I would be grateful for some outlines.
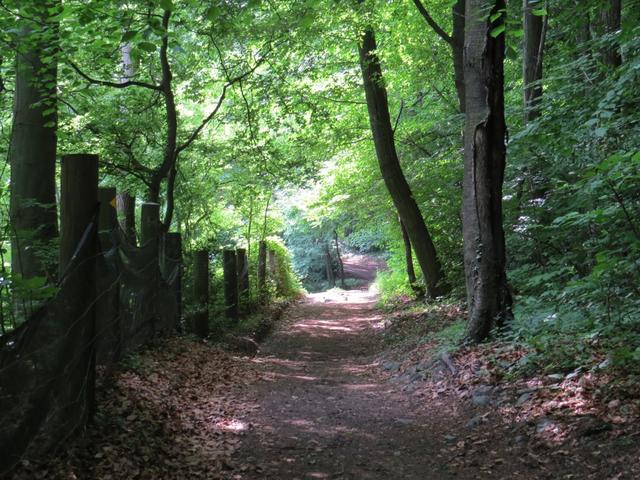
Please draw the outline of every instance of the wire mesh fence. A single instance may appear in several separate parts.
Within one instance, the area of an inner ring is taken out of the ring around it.
[[[129,236],[117,226],[108,232],[103,231],[98,235],[97,214],[86,228],[65,271],[61,276],[55,296],[41,306],[22,325],[0,337],[0,472],[8,470],[25,456],[49,450],[58,445],[85,425],[95,409],[94,390],[96,365],[112,364],[155,337],[168,334],[177,328],[180,315],[180,280],[182,266],[179,247],[176,251],[176,234],[165,235],[160,242],[151,241],[139,247],[132,243]],[[79,292],[88,292],[85,298],[77,298]]]

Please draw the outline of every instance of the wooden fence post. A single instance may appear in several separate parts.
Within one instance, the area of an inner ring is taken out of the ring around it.
[[[145,245],[150,242],[154,242],[157,249],[157,246],[159,241],[160,227],[160,205],[157,203],[143,203],[141,209],[141,245]]]
[[[176,232],[170,232],[164,235],[162,262],[162,270],[164,278],[168,282],[171,289],[174,293],[176,298],[177,308],[175,326],[176,329],[180,329],[180,321],[182,317],[182,282],[183,264],[182,251],[181,234]]]
[[[118,279],[114,275],[104,259],[99,256],[96,265],[96,292],[97,296],[96,305],[96,356],[99,364],[118,360],[121,352],[122,338],[119,310],[119,296],[120,291]],[[99,188],[98,195],[99,207],[98,235],[100,252],[105,252],[113,247],[111,232],[116,229],[118,224],[116,208],[116,188]]]
[[[225,308],[226,318],[235,322],[239,321],[238,296],[238,277],[237,273],[238,269],[236,251],[229,249],[224,249],[223,254],[224,290]]]
[[[259,299],[262,304],[266,303],[267,297],[267,270],[266,266],[267,262],[267,246],[265,240],[259,242],[258,264],[257,277],[257,283],[259,295]]]
[[[240,304],[245,308],[249,301],[250,286],[249,281],[249,264],[247,254],[247,250],[241,248],[237,250],[237,264],[238,278],[239,296]]]
[[[60,278],[62,282],[59,306],[60,310],[58,318],[65,324],[59,326],[66,339],[66,347],[58,360],[64,363],[68,376],[65,380],[64,391],[67,397],[62,399],[65,405],[65,416],[69,424],[79,426],[89,421],[95,409],[95,310],[94,306],[96,295],[96,247],[98,187],[98,156],[87,154],[63,155],[61,165],[61,189],[60,206],[61,218],[60,251]]]
[[[193,331],[198,337],[205,338],[209,333],[209,313],[208,309],[209,293],[209,253],[205,250],[199,250],[194,253],[193,273],[194,299],[197,305],[197,310],[193,317]]]
[[[126,237],[131,244],[135,246],[136,242],[135,213],[135,196],[130,195],[128,192],[123,192],[117,196],[117,211],[118,219],[121,228],[124,232]]]

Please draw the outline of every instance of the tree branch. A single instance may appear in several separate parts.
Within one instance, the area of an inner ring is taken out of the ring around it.
[[[426,21],[437,34],[446,42],[450,45],[454,47],[454,42],[451,36],[444,31],[435,21],[431,16],[422,3],[421,0],[413,0],[416,7]]]
[[[161,86],[150,84],[143,82],[135,81],[131,80],[127,81],[121,83],[103,80],[95,79],[91,77],[85,73],[73,62],[69,61],[69,65],[83,78],[91,84],[105,86],[115,88],[125,88],[133,86],[136,86],[156,91],[162,91]]]
[[[252,74],[265,60],[266,56],[261,57],[253,67],[239,75],[227,81],[224,86],[221,94],[214,108],[211,112],[191,134],[186,141],[177,148],[176,152],[179,153],[189,147],[207,125],[215,116],[221,107],[226,95],[228,88]]]

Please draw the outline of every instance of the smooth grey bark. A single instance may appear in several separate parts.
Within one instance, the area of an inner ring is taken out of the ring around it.
[[[534,10],[540,8],[540,3],[532,2],[532,0],[523,0],[523,15],[524,37],[523,46],[524,116],[525,125],[539,116],[540,110],[540,105],[543,93],[543,87],[541,81],[543,77],[543,61],[547,16],[540,16],[533,13]]]
[[[506,157],[506,129],[504,113],[504,75],[505,33],[494,37],[489,33],[504,20],[504,16],[492,24],[486,14],[490,9],[491,15],[505,8],[505,0],[467,0],[465,54],[466,108],[464,177],[463,184],[463,225],[464,261],[468,303],[468,322],[466,335],[469,340],[479,342],[487,338],[493,326],[499,326],[511,318],[511,296],[508,288],[505,268],[506,260],[502,208],[502,190]]]
[[[45,0],[33,6],[40,21],[39,25],[23,19],[18,41],[19,46],[16,58],[16,73],[13,115],[9,156],[11,169],[10,208],[10,218],[12,230],[12,273],[28,278],[39,276],[52,277],[56,271],[55,261],[47,260],[47,252],[52,240],[58,236],[55,189],[57,134],[57,78],[58,24],[50,19],[60,7],[59,0]]]
[[[359,50],[361,67],[371,127],[378,161],[383,179],[399,215],[407,229],[425,280],[429,296],[433,298],[448,293],[449,288],[444,281],[444,275],[433,242],[421,213],[402,170],[395,146],[394,134],[390,116],[386,89],[384,85],[381,67],[376,51],[376,43],[373,31],[369,27],[362,36]]]

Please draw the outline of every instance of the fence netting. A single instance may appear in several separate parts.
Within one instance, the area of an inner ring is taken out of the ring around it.
[[[112,231],[98,234],[95,220],[87,228],[53,298],[39,308],[18,328],[0,337],[0,473],[7,470],[26,456],[51,450],[84,426],[92,414],[96,365],[109,365],[119,360],[153,338],[174,331],[179,323],[179,279],[182,265],[178,254],[171,258],[162,256],[164,239],[151,241],[139,247],[129,241],[126,234],[118,227]],[[74,296],[82,282],[91,282],[92,269],[95,269],[95,293],[79,310]]]

